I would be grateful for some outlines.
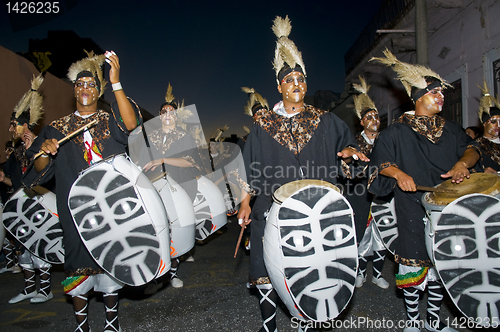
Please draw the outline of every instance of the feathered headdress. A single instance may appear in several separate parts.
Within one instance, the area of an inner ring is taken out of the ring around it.
[[[256,112],[262,109],[268,110],[269,106],[267,100],[264,98],[252,88],[244,87],[242,87],[242,91],[248,94],[249,94],[249,99],[247,103],[244,108],[244,112],[246,115],[253,116],[257,113]]]
[[[287,15],[285,19],[281,17],[277,16],[273,23],[272,29],[277,38],[275,53],[273,64],[278,82],[279,85],[283,78],[291,72],[294,71],[301,71],[306,77],[306,70],[302,58],[301,52],[299,52],[295,44],[288,37],[291,31],[291,23]]]
[[[183,99],[182,102],[177,110],[177,117],[179,122],[184,123],[187,119],[193,115],[193,114],[190,109],[185,108],[184,101]]]
[[[101,68],[106,58],[105,55],[95,55],[93,51],[89,52],[85,50],[87,57],[72,64],[68,71],[67,77],[73,82],[82,77],[94,77],[98,86],[99,94],[100,98],[104,93],[107,82],[104,78]]]
[[[43,113],[43,98],[40,93],[37,92],[38,88],[40,87],[44,80],[42,73],[36,77],[34,75],[31,84],[31,89],[24,94],[14,109],[13,118],[15,118],[20,125],[27,123],[30,129],[37,124]]]
[[[214,133],[210,139],[210,141],[214,141],[217,142],[221,141],[221,139],[223,132],[228,130],[229,128],[228,124],[223,127],[219,127]]]
[[[370,87],[362,76],[359,76],[360,84],[354,83],[353,85],[354,89],[360,93],[359,95],[354,95],[353,97],[355,108],[356,113],[359,119],[362,119],[364,115],[368,112],[372,110],[378,111],[374,103],[368,95],[368,92]]]
[[[243,130],[248,134],[250,133],[250,129],[246,126],[243,126]]]
[[[483,87],[479,86],[480,90],[481,88],[482,96],[479,102],[479,108],[478,113],[480,121],[483,123],[487,122],[491,117],[496,115],[500,115],[500,104],[497,98],[493,97],[490,93],[485,80],[483,80]]]
[[[424,66],[416,64],[410,64],[399,61],[387,48],[383,52],[385,58],[372,57],[369,61],[378,61],[388,66],[391,66],[393,70],[397,73],[397,79],[401,81],[407,93],[412,99],[415,102],[426,93],[436,87],[440,86],[444,88],[451,85],[449,84],[435,72]],[[429,85],[426,79],[428,77],[433,78],[437,81]],[[417,88],[417,91],[412,92],[412,87]]]

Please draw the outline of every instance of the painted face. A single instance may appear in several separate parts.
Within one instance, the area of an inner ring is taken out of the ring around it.
[[[174,125],[177,120],[177,110],[175,110],[173,106],[169,105],[166,105],[161,109],[160,114],[160,118],[163,124],[168,125]]]
[[[368,131],[377,132],[380,126],[380,119],[377,111],[370,111],[364,115],[360,123],[363,127],[365,131],[368,130]]]
[[[85,106],[88,106],[96,103],[99,97],[99,93],[95,79],[91,77],[83,77],[78,79],[74,86],[75,96],[78,104]]]
[[[11,120],[9,128],[9,131],[14,139],[18,139],[22,137],[24,133],[26,128],[24,125],[20,125],[16,120]]]
[[[278,213],[278,226],[280,234],[280,241],[283,257],[283,266],[288,288],[296,304],[305,315],[311,319],[321,321],[334,318],[343,310],[349,301],[353,291],[357,264],[356,260],[357,254],[352,209],[342,195],[330,188],[318,187],[310,187],[297,192],[283,202]]]
[[[440,218],[437,223],[434,241],[434,247],[435,265],[444,284],[456,306],[468,317],[486,324],[499,319],[498,303],[500,299],[500,272],[498,268],[500,261],[500,200],[495,197],[479,194],[470,194],[462,197],[454,201],[444,208]]]
[[[299,102],[303,100],[307,91],[307,85],[305,77],[302,73],[294,71],[286,76],[282,81],[280,86],[278,86],[278,90],[282,95],[283,100],[295,103]]]
[[[500,115],[496,115],[492,117],[491,117],[488,121],[484,123],[484,135],[485,137],[496,138],[499,136],[500,132]]]
[[[426,115],[432,115],[437,114],[442,111],[442,109],[444,102],[444,95],[442,91],[442,87],[437,87],[429,91],[416,102],[419,102]]]

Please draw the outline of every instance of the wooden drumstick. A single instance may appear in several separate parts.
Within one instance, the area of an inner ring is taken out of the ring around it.
[[[241,229],[237,243],[235,250],[234,258],[236,258],[237,254],[242,238],[245,228],[246,227],[241,227]]]
[[[94,125],[99,121],[96,119],[86,124],[75,131],[66,136],[58,141],[58,144],[61,144],[70,139],[74,136],[80,133],[84,130],[91,127],[92,126]],[[46,152],[41,151],[34,155],[33,160],[39,157]]]

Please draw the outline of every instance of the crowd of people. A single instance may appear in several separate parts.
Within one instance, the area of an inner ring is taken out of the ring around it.
[[[16,142],[0,173],[3,204],[18,190],[41,185],[55,191],[59,220],[64,233],[65,271],[64,291],[72,299],[78,332],[90,331],[87,315],[89,291],[102,292],[106,316],[104,331],[121,331],[118,316],[119,291],[125,284],[111,276],[91,255],[74,222],[68,203],[71,188],[81,172],[90,166],[115,155],[129,153],[130,136],[133,131],[148,146],[133,158],[150,180],[167,175],[184,190],[194,215],[199,204],[199,179],[206,175],[218,186],[221,196],[232,197],[226,208],[229,216],[238,210],[237,218],[249,239],[244,245],[250,249],[249,285],[257,287],[262,320],[261,332],[276,332],[276,308],[279,296],[266,264],[263,240],[275,189],[294,181],[315,179],[346,188],[360,186],[365,189],[359,192],[346,190],[344,194],[352,210],[352,231],[349,236],[357,253],[354,276],[344,276],[342,280],[352,290],[336,293],[337,306],[348,303],[354,289],[366,283],[368,261],[372,258],[372,283],[385,290],[390,283],[381,275],[387,250],[371,216],[371,205],[375,197],[394,197],[399,236],[394,246],[394,260],[398,265],[395,285],[403,290],[407,319],[405,332],[420,331],[419,292],[428,290],[425,328],[430,331],[455,332],[440,319],[439,313],[444,294],[442,283],[426,250],[424,227],[425,212],[417,185],[433,187],[448,179],[457,184],[470,177],[471,172],[497,173],[500,169],[500,105],[484,85],[478,114],[483,128],[470,127],[465,130],[459,125],[440,116],[448,83],[429,68],[400,62],[389,50],[384,51],[384,57],[371,60],[392,67],[414,105],[414,110],[405,114],[380,132],[380,117],[376,106],[368,95],[369,86],[362,76],[354,86],[359,94],[354,96],[355,111],[362,131],[355,136],[343,121],[334,114],[303,103],[307,90],[306,71],[302,56],[288,36],[291,30],[290,19],[277,17],[272,27],[277,39],[274,67],[278,91],[283,98],[271,108],[263,97],[252,89],[242,88],[250,97],[244,112],[252,117],[253,125],[239,143],[242,148],[244,167],[214,175],[217,169],[223,169],[235,152],[221,150],[220,137],[214,137],[206,153],[200,153],[199,141],[183,128],[183,120],[190,116],[189,112],[175,100],[170,85],[158,114],[160,126],[154,130],[146,130],[138,107],[126,94],[120,82],[120,64],[118,56],[111,51],[99,56],[92,54],[71,66],[67,77],[74,83],[76,110],[44,127],[37,136],[31,131],[42,115],[42,96],[36,91],[43,81],[43,76],[34,78],[31,89],[23,97],[12,115],[9,130]],[[7,263],[0,273],[23,271],[26,287],[8,303],[15,303],[28,299],[33,303],[51,301],[50,264],[32,254],[11,234],[7,235],[3,247]],[[209,220],[190,220],[184,227],[192,227],[192,245],[182,254],[194,261],[191,249],[196,239],[202,241],[220,227]],[[109,113],[98,109],[98,101],[105,89],[102,68],[105,61],[109,66],[109,79],[116,99]],[[180,259],[178,253],[170,258],[168,281],[175,289],[184,285],[177,275]],[[97,123],[64,143],[60,141],[94,119]],[[150,282],[149,294],[164,286],[161,277]],[[304,284],[312,283],[310,275],[299,276]],[[319,272],[318,279],[332,279],[331,274]],[[40,287],[36,289],[35,276],[39,271]]]

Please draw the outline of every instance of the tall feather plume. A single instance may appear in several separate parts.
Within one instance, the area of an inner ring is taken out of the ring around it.
[[[244,131],[248,134],[249,132],[250,134],[250,129],[246,126],[243,126]]]
[[[226,131],[230,128],[229,127],[227,124],[223,127],[221,127],[217,128],[217,129],[212,136],[211,139],[213,139],[217,142],[221,141],[221,137],[224,131]]]
[[[167,91],[165,95],[165,100],[167,103],[171,103],[175,98],[172,92],[172,87],[170,83],[168,85]]]
[[[252,88],[244,87],[242,87],[242,91],[247,93],[248,95],[249,93],[249,99],[247,103],[244,108],[244,114],[251,116],[253,116],[252,108],[258,103],[267,109],[269,109],[268,101],[264,98]]]
[[[16,118],[20,117],[23,112],[30,111],[30,116],[29,125],[32,126],[36,125],[43,114],[43,97],[37,91],[43,82],[44,79],[41,73],[37,77],[33,76],[31,83],[31,87],[30,91],[26,92],[22,97],[14,109],[15,115]]]
[[[185,109],[184,100],[183,98],[182,102],[177,110],[177,114],[178,120],[179,121],[182,123],[184,123],[187,119],[193,115],[192,111],[186,108]]]
[[[101,68],[106,58],[104,54],[102,55],[95,55],[93,51],[89,52],[84,50],[87,55],[87,57],[72,64],[69,69],[67,76],[74,83],[79,73],[83,71],[87,71],[91,72],[93,76],[97,78],[100,82],[101,86],[99,97],[101,97],[104,93],[107,82],[104,78]]]
[[[367,84],[365,79],[361,76],[359,76],[360,84],[354,83],[353,86],[360,94],[358,95],[354,95],[353,97],[355,108],[356,113],[359,119],[361,119],[361,114],[364,110],[368,109],[372,109],[377,110],[377,109],[374,103],[371,99],[367,94],[370,88]]]
[[[295,68],[297,64],[301,66],[304,72],[304,75],[306,75],[306,71],[305,66],[303,62],[301,52],[299,52],[295,44],[288,37],[291,32],[291,22],[287,15],[284,20],[282,17],[277,16],[273,23],[272,29],[274,33],[278,39],[276,43],[275,55],[273,65],[277,77],[279,72],[283,67],[286,62],[291,68]]]
[[[493,97],[490,93],[487,84],[485,80],[483,78],[483,87],[477,86],[481,89],[482,95],[479,102],[479,106],[478,115],[480,120],[482,121],[482,118],[483,114],[488,114],[486,115],[490,116],[490,107],[495,107],[500,109],[500,104],[498,98]]]
[[[419,89],[424,89],[428,86],[425,77],[432,77],[438,79],[441,83],[442,87],[451,86],[439,75],[427,67],[417,64],[409,64],[400,61],[386,48],[383,52],[385,58],[372,57],[369,61],[378,61],[381,63],[391,67],[397,74],[397,79],[401,81],[408,95],[411,96],[411,90],[413,86]]]

